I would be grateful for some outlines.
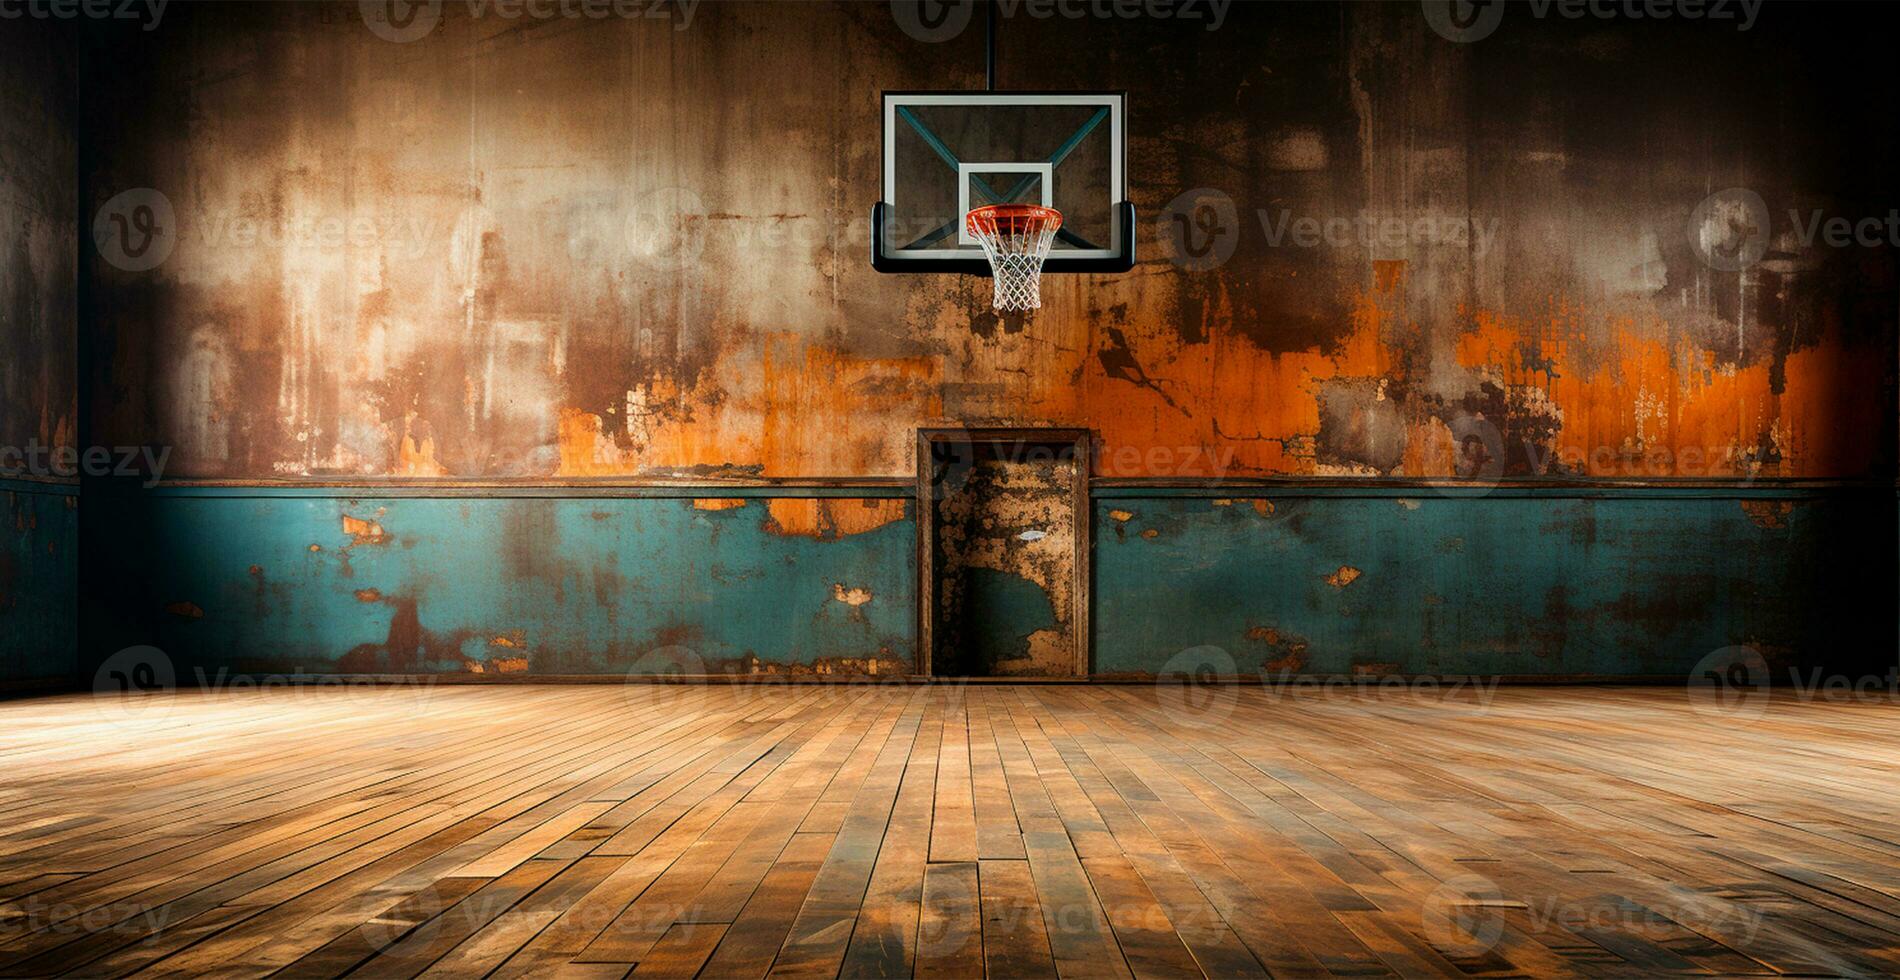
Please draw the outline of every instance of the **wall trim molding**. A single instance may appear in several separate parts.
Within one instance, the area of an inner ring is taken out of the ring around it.
[[[80,491],[80,483],[76,480],[28,477],[0,477],[0,490],[11,493],[29,493],[65,496],[78,496]]]
[[[1475,500],[1489,498],[1596,499],[1601,498],[1705,499],[1802,499],[1864,494],[1886,495],[1900,493],[1894,482],[1874,480],[1823,480],[1799,478],[1763,478],[1751,481],[1688,479],[1629,480],[1625,479],[1584,480],[1520,479],[1487,482],[1435,479],[1356,478],[1271,478],[1194,481],[1134,479],[1100,479],[1092,486],[1096,499],[1167,498],[1361,498]]]
[[[1480,499],[1487,497],[1721,499],[1802,499],[1864,493],[1900,496],[1900,484],[1883,480],[1843,480],[1775,477],[1744,481],[1689,478],[1568,480],[1560,479],[1517,479],[1482,482],[1445,479],[1290,477],[1189,480],[1121,477],[1091,479],[1090,499],[1156,498],[1338,497]],[[360,499],[365,498],[485,498],[508,499],[555,498],[913,498],[916,480],[910,477],[803,477],[743,479],[690,478],[488,481],[408,479],[400,480],[166,480],[150,488],[104,480],[87,486],[113,495],[159,497]],[[17,492],[78,494],[78,483],[0,479],[0,487]]]
[[[858,478],[818,479],[800,478],[735,482],[708,480],[680,481],[494,482],[407,480],[401,482],[351,481],[266,482],[222,481],[164,481],[152,488],[116,487],[110,492],[131,496],[233,498],[324,498],[333,499],[388,498],[495,498],[500,499],[567,498],[598,499],[621,498],[689,499],[710,497],[743,498],[912,498],[915,481],[909,478]]]

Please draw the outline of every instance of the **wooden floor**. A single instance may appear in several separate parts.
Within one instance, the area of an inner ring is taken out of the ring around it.
[[[167,974],[318,976],[1043,976],[1886,974],[1900,972],[1900,710],[1891,703],[1775,703],[1762,717],[1695,711],[1681,689],[1519,689],[1367,695],[1246,689],[1206,698],[1145,686],[736,687],[443,686],[186,693],[150,701],[67,697],[0,703],[0,976]]]

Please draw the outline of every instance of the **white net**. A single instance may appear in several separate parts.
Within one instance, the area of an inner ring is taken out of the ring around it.
[[[971,212],[967,219],[970,231],[981,243],[993,271],[993,307],[999,311],[1025,311],[1040,308],[1040,275],[1043,263],[1061,222],[1059,214],[1051,209],[1024,206],[1019,209],[998,207],[979,208]]]

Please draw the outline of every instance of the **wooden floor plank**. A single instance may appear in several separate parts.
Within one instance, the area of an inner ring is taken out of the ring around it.
[[[924,870],[923,899],[914,972],[915,977],[969,978],[984,975],[984,954],[978,866],[973,863],[933,863]]]
[[[768,975],[818,874],[835,842],[835,834],[799,834],[793,837],[715,948],[705,970],[707,977],[758,978]]]
[[[162,704],[83,695],[0,702],[0,975],[382,977],[1361,976],[1893,975],[1900,963],[1900,705],[1775,699],[1758,718],[1710,714],[1674,688],[1509,688],[1490,691],[1235,689],[1188,701],[1155,686],[893,686],[439,687],[182,692]]]
[[[1040,902],[1026,860],[986,860],[979,862],[979,892],[982,920],[983,961],[988,975],[999,977],[1033,977],[1054,975],[1055,969]]]
[[[724,923],[682,923],[672,925],[630,975],[672,978],[696,976],[729,927]]]
[[[936,761],[941,729],[941,705],[934,700],[925,706],[915,743],[901,777],[900,788],[840,972],[843,977],[875,978],[911,975],[913,967],[935,798]]]
[[[966,706],[959,697],[944,713],[937,760],[938,768],[936,783],[937,800],[934,812],[929,859],[932,863],[973,862],[978,858],[977,831]]]

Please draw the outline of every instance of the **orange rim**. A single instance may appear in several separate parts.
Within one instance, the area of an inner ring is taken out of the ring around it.
[[[1061,223],[1061,214],[1057,210],[1039,205],[1019,204],[998,204],[971,209],[966,218],[967,225],[972,234],[995,233],[1017,233],[1038,230],[1046,224],[1052,228],[1059,227]]]

